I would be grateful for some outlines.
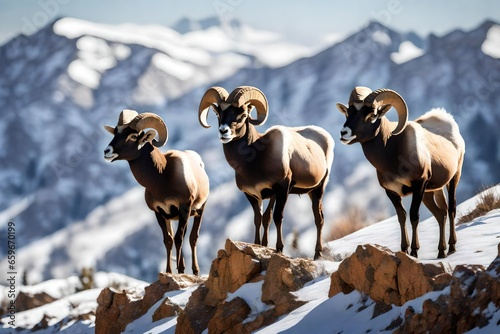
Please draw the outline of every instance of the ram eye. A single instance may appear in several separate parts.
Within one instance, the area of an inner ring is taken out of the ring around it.
[[[378,117],[378,115],[374,113],[370,114],[368,118],[369,118],[369,119],[372,123],[376,121]]]
[[[137,141],[138,137],[138,135],[136,134],[133,134],[129,135],[129,136],[127,140]]]
[[[245,114],[243,114],[236,119],[237,123],[241,123],[242,122],[246,119],[247,115]]]

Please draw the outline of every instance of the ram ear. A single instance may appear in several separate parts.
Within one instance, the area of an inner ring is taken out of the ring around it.
[[[104,125],[104,129],[111,134],[114,135],[115,128],[110,126]]]
[[[138,150],[139,150],[145,145],[148,143],[151,143],[156,136],[157,135],[157,131],[153,129],[151,129],[144,133],[140,138],[138,142]]]
[[[385,116],[385,115],[392,107],[392,105],[390,104],[386,104],[379,107],[378,108],[377,115],[378,113],[378,118]]]
[[[336,106],[338,110],[342,113],[347,116],[348,114],[348,107],[340,103],[336,103]]]

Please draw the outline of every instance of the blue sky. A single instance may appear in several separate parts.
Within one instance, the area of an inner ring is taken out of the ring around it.
[[[114,24],[132,22],[143,24],[158,24],[170,26],[182,17],[197,19],[213,16],[228,18],[235,18],[254,27],[279,32],[301,43],[310,44],[317,43],[321,36],[330,33],[344,34],[355,31],[370,21],[376,20],[389,27],[402,32],[414,31],[423,36],[431,33],[442,35],[456,28],[467,30],[474,28],[488,18],[500,23],[500,1],[492,0],[467,1],[463,0],[376,0],[332,1],[310,0],[302,1],[292,0],[139,0],[1,0],[0,4],[0,44],[20,33],[31,33],[59,16],[70,16],[96,22]]]

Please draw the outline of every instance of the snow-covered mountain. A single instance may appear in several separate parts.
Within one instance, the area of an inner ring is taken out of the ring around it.
[[[129,25],[109,26],[63,17],[30,37],[20,36],[0,47],[0,102],[6,109],[0,122],[0,192],[0,230],[5,230],[7,221],[15,221],[18,250],[24,267],[35,281],[45,278],[68,276],[83,265],[94,264],[98,270],[113,270],[147,280],[154,278],[164,259],[163,249],[154,216],[145,206],[142,193],[124,162],[106,164],[102,158],[102,151],[110,139],[101,125],[115,124],[119,111],[125,108],[156,112],[163,117],[169,128],[167,148],[194,149],[202,155],[210,177],[212,189],[200,235],[199,254],[202,273],[207,271],[217,249],[221,248],[226,237],[251,242],[253,232],[252,213],[247,201],[234,185],[234,175],[224,158],[214,127],[208,130],[200,128],[196,115],[199,101],[207,87],[220,84],[230,90],[239,85],[255,85],[263,90],[270,102],[270,117],[262,129],[275,124],[295,125],[316,124],[328,130],[337,139],[344,117],[335,109],[335,102],[346,102],[354,85],[365,85],[372,88],[389,87],[401,93],[409,105],[410,117],[414,118],[433,107],[445,107],[454,114],[466,140],[467,150],[462,181],[458,190],[459,201],[469,197],[481,186],[499,182],[500,144],[495,127],[500,117],[497,106],[500,101],[500,25],[488,21],[471,31],[455,31],[445,36],[422,39],[413,34],[401,34],[374,22],[342,41],[316,54],[301,45],[292,45],[274,33],[258,31],[242,24],[221,25],[216,22],[178,25],[176,30],[163,27]],[[336,148],[332,176],[325,199],[326,235],[332,221],[346,208],[353,206],[371,211],[372,221],[393,211],[377,182],[374,169],[366,161],[359,146],[348,147],[338,144]],[[293,231],[299,232],[299,253],[311,257],[310,241],[316,237],[308,198],[293,196],[287,206],[283,228],[286,239],[285,252],[289,252]],[[217,122],[211,114],[208,122]],[[271,243],[276,239],[272,228]]]

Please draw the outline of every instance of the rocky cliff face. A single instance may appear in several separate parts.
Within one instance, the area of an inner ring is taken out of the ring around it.
[[[271,324],[281,317],[308,303],[294,293],[312,281],[326,274],[316,262],[305,259],[291,259],[265,247],[239,242],[234,242],[228,239],[224,249],[220,250],[212,265],[208,278],[201,284],[200,279],[187,275],[170,275],[160,274],[159,280],[147,287],[143,298],[105,288],[99,296],[96,320],[96,333],[121,333],[127,325],[150,310],[152,322],[169,317],[177,317],[176,333],[201,333],[207,330],[211,333],[250,333]],[[401,252],[395,253],[377,245],[364,245],[358,247],[355,253],[341,263],[337,271],[331,274],[328,297],[332,298],[340,293],[349,294],[355,290],[369,297],[374,303],[372,319],[387,313],[394,308],[401,307],[401,312],[383,329],[398,333],[430,333],[449,332],[462,333],[477,327],[483,327],[491,322],[495,310],[500,309],[500,254],[487,269],[480,266],[459,265],[451,274],[444,265],[424,264]],[[164,296],[167,291],[187,288],[199,284],[184,306]],[[260,308],[248,300],[248,296],[237,293],[250,284],[261,284]],[[421,309],[417,310],[416,303],[407,303],[424,296]]]

